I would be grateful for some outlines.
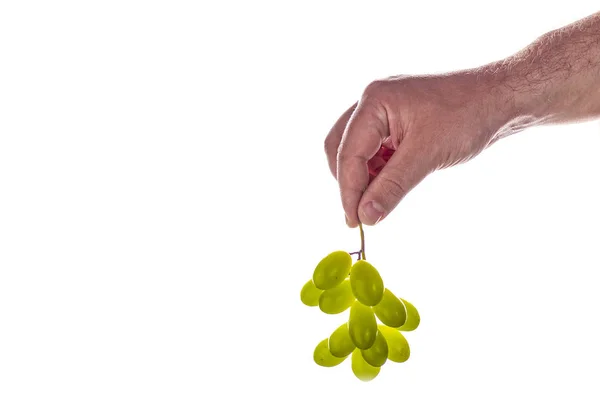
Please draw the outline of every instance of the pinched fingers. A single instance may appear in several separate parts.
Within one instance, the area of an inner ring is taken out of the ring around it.
[[[351,117],[344,132],[337,154],[337,176],[343,206],[349,227],[355,227],[359,224],[358,207],[364,192],[369,184],[369,162],[380,149],[384,140],[389,134],[386,112],[379,104],[366,100],[360,102]]]

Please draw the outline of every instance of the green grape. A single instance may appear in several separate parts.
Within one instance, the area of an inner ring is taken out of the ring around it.
[[[313,275],[313,281],[316,287],[323,290],[334,288],[346,279],[352,266],[352,258],[350,254],[344,251],[334,251],[322,259],[315,268]]]
[[[352,370],[355,376],[362,381],[366,381],[365,382],[373,380],[380,372],[380,367],[375,367],[366,362],[362,355],[361,351],[359,349],[355,349],[352,353],[351,361],[352,363]]]
[[[349,323],[348,321],[349,334],[356,347],[360,349],[368,349],[374,344],[377,332],[377,323],[371,307],[366,306],[358,301],[354,301],[350,310]]]
[[[388,357],[388,345],[385,337],[381,332],[377,332],[375,342],[371,347],[367,349],[361,350],[362,355],[366,362],[375,367],[381,367],[386,361]]]
[[[383,295],[384,289],[383,281],[379,273],[371,264],[364,260],[359,260],[352,266],[350,274],[350,280],[353,293],[357,300],[368,306],[376,306],[381,300]]]
[[[374,307],[374,311],[379,320],[386,325],[391,327],[398,328],[402,326],[406,321],[407,318],[405,306],[387,287],[380,302]]]
[[[419,326],[420,322],[420,316],[416,308],[409,302],[403,299],[400,299],[404,304],[406,308],[406,322],[402,326],[397,329],[403,331],[413,331]]]
[[[326,367],[331,367],[336,366],[343,362],[347,357],[343,357],[341,358],[333,356],[330,352],[328,346],[328,339],[326,338],[319,343],[315,348],[313,356],[315,363],[321,366]]]
[[[410,348],[408,343],[406,339],[402,333],[396,329],[383,325],[379,325],[379,331],[385,338],[387,342],[388,348],[388,360],[399,363],[405,362],[410,356]]]
[[[331,289],[323,291],[319,298],[319,307],[322,312],[329,314],[337,314],[343,312],[351,306],[355,300],[351,288],[349,280],[346,280],[341,284]]]
[[[312,280],[309,280],[303,287],[301,291],[300,297],[302,302],[303,303],[308,306],[317,306],[319,303],[319,298],[323,291],[323,290],[317,288]]]
[[[329,339],[328,345],[330,350],[331,354],[337,357],[345,357],[349,355],[356,347],[350,337],[349,333],[348,324],[344,323],[333,332]]]

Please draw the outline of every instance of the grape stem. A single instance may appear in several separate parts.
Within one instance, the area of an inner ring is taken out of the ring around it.
[[[366,260],[365,253],[365,244],[364,231],[361,223],[359,223],[360,234],[361,240],[361,249],[358,251],[348,253],[351,255],[358,255],[358,260]]]
[[[363,228],[362,223],[359,222],[358,226],[359,226],[361,241],[361,248],[359,256],[359,260],[361,259],[366,260],[365,247],[365,241],[364,232]]]
[[[362,259],[360,258],[361,256],[361,250],[355,252],[351,252],[348,254],[353,255],[358,255],[358,260]]]

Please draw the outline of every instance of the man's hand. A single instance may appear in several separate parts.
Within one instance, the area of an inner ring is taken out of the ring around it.
[[[339,183],[343,207],[350,227],[356,226],[360,220],[364,224],[373,225],[389,214],[406,194],[430,173],[435,170],[457,164],[472,158],[492,142],[510,118],[511,112],[510,98],[494,80],[492,75],[475,71],[468,71],[451,75],[418,77],[397,77],[374,82],[368,86],[359,102],[342,115],[325,140],[325,147],[331,171]]]
[[[340,117],[325,140],[325,149],[331,171],[338,180],[343,206],[349,226],[354,227],[360,222],[369,225],[375,224],[390,213],[407,193],[433,171],[469,160],[498,139],[537,124],[569,122],[600,117],[600,12],[559,30],[544,35],[522,51],[508,58],[476,69],[441,75],[425,76],[401,76],[374,82],[367,87],[360,100]]]

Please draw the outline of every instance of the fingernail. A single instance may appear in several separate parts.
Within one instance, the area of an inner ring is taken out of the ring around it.
[[[374,225],[378,223],[383,217],[385,212],[384,208],[380,204],[375,201],[367,202],[363,208],[363,213],[366,217],[367,221],[364,222]]]
[[[346,225],[350,226],[349,225],[349,221],[347,216],[345,213],[345,219]]]

